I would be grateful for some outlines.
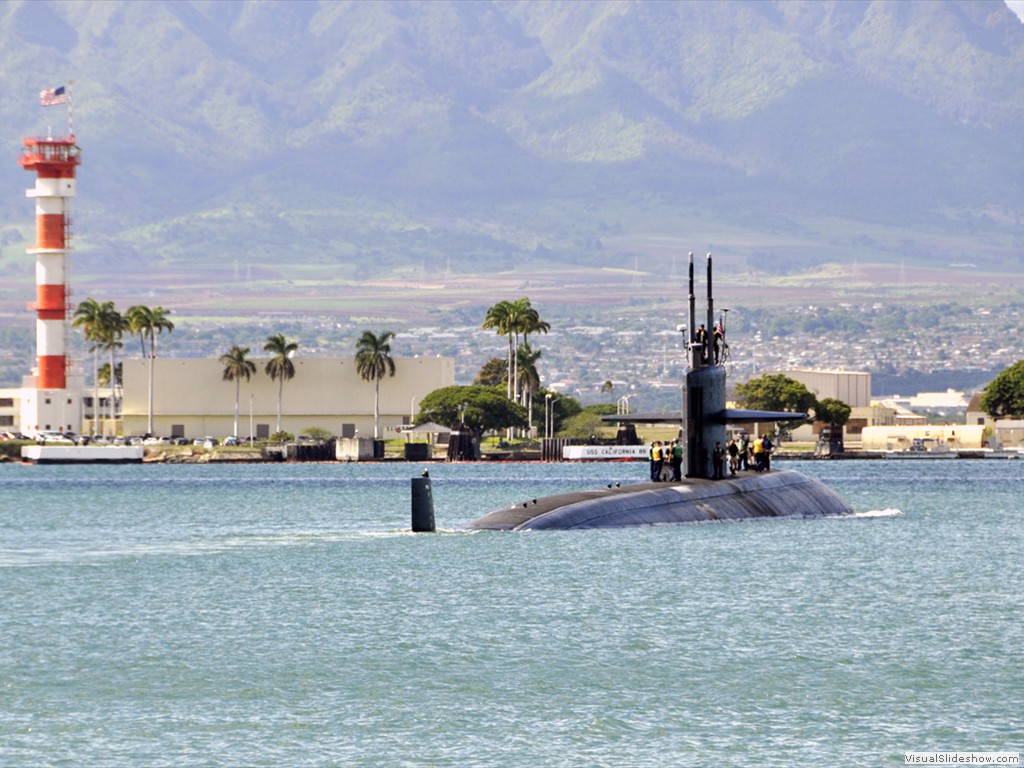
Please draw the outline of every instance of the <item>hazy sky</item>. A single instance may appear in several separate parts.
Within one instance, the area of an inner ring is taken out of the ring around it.
[[[1005,0],[1006,4],[1024,21],[1024,0]]]

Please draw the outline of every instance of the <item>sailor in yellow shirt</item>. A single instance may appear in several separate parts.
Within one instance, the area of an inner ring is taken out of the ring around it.
[[[653,441],[650,451],[650,467],[651,481],[658,482],[661,478],[661,474],[664,463],[662,449],[662,445],[660,441]]]
[[[760,472],[764,470],[764,445],[763,440],[760,436],[756,436],[752,443],[752,449],[755,466],[755,471]]]

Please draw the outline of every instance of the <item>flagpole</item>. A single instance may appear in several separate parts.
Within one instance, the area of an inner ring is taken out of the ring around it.
[[[73,109],[72,90],[73,80],[68,80],[66,89],[67,95],[68,113],[69,137],[73,139],[74,138],[73,119]]]

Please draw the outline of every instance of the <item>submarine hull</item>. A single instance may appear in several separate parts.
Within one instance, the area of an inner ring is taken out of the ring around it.
[[[568,530],[772,518],[803,518],[848,515],[854,511],[840,496],[816,480],[792,469],[759,474],[749,473],[723,480],[687,479],[678,483],[648,483],[555,495],[524,502],[492,512],[470,523],[468,528],[480,530]]]

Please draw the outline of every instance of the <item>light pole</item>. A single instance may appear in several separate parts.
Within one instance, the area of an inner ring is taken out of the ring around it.
[[[250,393],[250,412],[249,416],[250,426],[249,442],[251,446],[254,441],[253,428],[253,424],[254,394]]]
[[[549,392],[546,396],[546,409],[545,430],[547,437],[553,437],[553,423],[554,415],[553,406],[562,398],[553,398]]]
[[[545,425],[544,434],[545,440],[549,439],[550,433],[549,423],[551,402],[552,397],[551,393],[545,393]]]

